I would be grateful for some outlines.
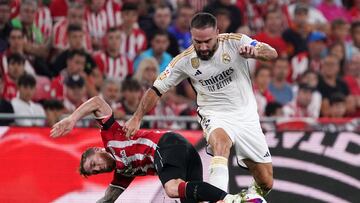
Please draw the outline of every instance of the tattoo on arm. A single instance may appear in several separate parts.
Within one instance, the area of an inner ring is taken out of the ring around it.
[[[256,58],[262,60],[272,60],[276,58],[277,58],[278,55],[275,49],[269,45],[265,43],[259,42],[258,42],[255,47],[256,52],[257,50],[257,54]]]
[[[112,203],[116,201],[116,200],[124,190],[121,188],[115,186],[111,186],[110,184],[106,190],[104,197],[103,197],[96,202],[97,203]]]

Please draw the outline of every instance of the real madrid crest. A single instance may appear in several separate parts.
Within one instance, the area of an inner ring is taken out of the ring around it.
[[[227,53],[223,53],[222,55],[222,59],[223,63],[227,64],[231,62],[231,58],[229,54]]]
[[[199,67],[200,63],[200,61],[198,57],[195,57],[191,59],[191,64],[193,68],[197,69]]]

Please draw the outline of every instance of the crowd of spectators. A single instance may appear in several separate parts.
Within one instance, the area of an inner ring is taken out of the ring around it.
[[[274,61],[265,62],[249,60],[249,65],[253,80],[254,90],[260,117],[306,117],[317,118],[322,117],[339,118],[360,116],[360,0],[354,0],[168,0],[0,0],[0,112],[24,116],[47,116],[45,121],[33,119],[0,119],[0,125],[43,126],[50,126],[60,119],[61,115],[71,112],[92,96],[99,95],[112,107],[117,118],[123,118],[136,110],[142,95],[173,58],[191,45],[191,35],[189,31],[189,22],[196,12],[204,11],[212,13],[218,20],[219,33],[230,32],[242,33],[273,46],[279,54],[279,58]],[[159,116],[196,115],[196,95],[187,81],[180,84],[163,96],[158,104],[149,114]],[[195,128],[199,126],[167,121],[145,123],[146,127],[159,128]]]

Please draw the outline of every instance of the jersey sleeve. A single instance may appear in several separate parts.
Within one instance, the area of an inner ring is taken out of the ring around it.
[[[135,177],[128,177],[123,175],[119,173],[114,172],[114,174],[112,182],[110,184],[111,186],[116,187],[117,187],[124,190],[128,187]]]
[[[169,64],[163,72],[158,76],[153,85],[159,92],[161,94],[165,93],[166,92],[172,87],[177,85],[183,80],[188,77],[187,76],[182,70],[186,68],[181,65],[181,61],[176,62],[176,56]]]

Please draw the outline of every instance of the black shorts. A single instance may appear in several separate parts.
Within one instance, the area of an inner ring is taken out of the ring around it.
[[[185,138],[180,135],[173,132],[168,132],[163,135],[160,139],[158,144],[158,148],[155,153],[154,160],[155,167],[157,171],[159,178],[164,186],[166,182],[172,179],[181,179],[185,181],[203,181],[203,176],[202,163],[199,155],[196,150]]]

